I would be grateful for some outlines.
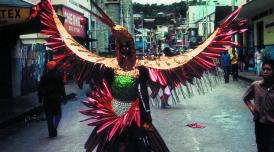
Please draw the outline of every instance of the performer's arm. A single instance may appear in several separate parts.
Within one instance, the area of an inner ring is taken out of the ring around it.
[[[144,122],[152,122],[151,114],[150,112],[149,97],[147,85],[147,74],[145,70],[141,68],[140,71],[140,85],[138,89],[139,90],[140,98],[140,106],[141,116]]]

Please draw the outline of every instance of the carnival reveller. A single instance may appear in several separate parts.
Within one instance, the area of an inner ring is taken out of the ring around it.
[[[90,95],[87,102],[82,102],[89,108],[80,112],[90,117],[83,121],[90,125],[95,127],[85,145],[86,151],[91,152],[96,149],[97,152],[167,152],[169,151],[163,140],[153,125],[150,113],[148,92],[147,87],[151,88],[153,92],[157,94],[159,89],[153,85],[159,86],[163,89],[167,87],[175,90],[188,83],[193,83],[194,79],[200,79],[205,71],[212,70],[216,67],[214,61],[219,56],[218,54],[226,50],[225,46],[230,45],[237,45],[227,40],[232,34],[244,32],[241,29],[244,22],[234,22],[239,12],[239,9],[234,12],[203,44],[196,49],[176,56],[161,58],[154,60],[146,60],[136,59],[136,54],[134,42],[132,35],[122,26],[116,25],[93,0],[92,3],[98,11],[100,16],[92,12],[94,17],[109,26],[115,38],[116,52],[116,58],[104,58],[92,53],[86,49],[71,37],[66,31],[49,2],[43,1],[40,5],[45,11],[41,13],[42,23],[49,28],[41,32],[50,36],[49,37],[47,46],[53,49],[56,56],[53,58],[61,64],[61,69],[71,69],[76,76],[80,88],[84,81],[90,82],[92,78],[98,87]]]
[[[232,49],[232,54],[230,55],[231,61],[231,72],[233,77],[233,81],[237,81],[238,79],[238,54],[236,52],[235,48]]]
[[[65,91],[63,78],[60,72],[57,71],[57,66],[55,61],[51,61],[46,64],[47,71],[41,78],[40,82],[39,83],[38,93],[39,99],[39,103],[43,104],[43,105],[45,112],[48,127],[49,135],[50,138],[58,136],[57,135],[57,128],[59,123],[61,119],[61,101],[65,100],[66,95]]]
[[[230,60],[230,56],[228,52],[224,52],[226,53],[222,54],[222,66],[224,73],[224,77],[225,83],[228,83],[229,82],[230,68],[231,67]]]
[[[246,91],[243,97],[244,102],[245,102],[249,109],[252,113],[254,117],[255,126],[255,130],[256,140],[258,152],[273,152],[274,148],[274,62],[270,60],[263,62],[262,73],[263,80],[256,81],[251,84]]]

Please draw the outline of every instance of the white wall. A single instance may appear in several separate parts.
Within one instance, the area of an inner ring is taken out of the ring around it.
[[[89,16],[89,12],[84,9],[91,10],[90,9],[90,2],[87,0],[52,0],[52,4],[55,5],[64,5],[78,12],[83,13],[85,17],[88,17]],[[85,9],[80,8],[82,7],[85,8]],[[81,7],[79,7],[80,5]]]
[[[238,6],[239,6],[243,5],[247,3],[247,0],[238,0]]]

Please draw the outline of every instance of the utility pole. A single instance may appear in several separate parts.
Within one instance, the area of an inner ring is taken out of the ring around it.
[[[142,52],[144,56],[145,45],[144,36],[145,29],[144,31],[144,19],[142,16],[142,45],[143,43],[142,48]]]
[[[211,0],[207,0],[206,2],[206,6],[205,11],[206,9],[205,16],[205,20],[206,24],[205,29],[205,37],[207,40],[208,36],[208,7],[207,9],[208,5],[208,2]]]
[[[90,12],[89,19],[89,37],[91,40],[94,36],[96,39],[96,30],[95,32],[96,26],[96,22],[97,21],[93,22],[92,21],[93,16],[91,12],[92,12],[93,7],[92,0],[89,0],[90,4],[90,10],[89,14]],[[95,48],[93,41],[91,41],[89,42],[90,50],[91,51],[93,51],[93,48]],[[95,30],[92,30],[92,22],[93,24],[94,22],[94,26],[93,29]],[[96,49],[96,53],[99,54],[99,50]]]
[[[124,20],[123,7],[123,2],[124,1],[120,0],[120,25],[123,26],[124,26]]]
[[[145,33],[144,26],[144,13],[143,12],[139,12],[141,13],[141,19],[142,33],[142,54],[144,55],[145,46],[144,39],[144,31]]]
[[[237,0],[232,0],[232,13],[235,9],[235,1]],[[235,39],[235,35],[232,36],[232,40],[234,43]]]

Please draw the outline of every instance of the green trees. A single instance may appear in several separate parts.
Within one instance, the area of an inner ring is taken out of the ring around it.
[[[182,18],[186,17],[186,15],[187,7],[186,2],[182,1],[177,3],[172,3],[171,5],[167,5],[161,4],[160,5],[156,4],[150,4],[152,5],[147,4],[133,3],[133,13],[139,13],[143,12],[145,18],[152,18],[156,16],[158,14],[156,13],[162,12],[165,14],[174,13],[175,17],[182,17]]]

